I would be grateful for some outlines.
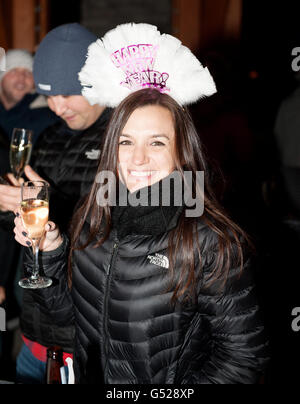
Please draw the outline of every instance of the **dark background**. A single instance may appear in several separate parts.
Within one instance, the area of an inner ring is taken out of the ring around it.
[[[215,166],[216,174],[211,175],[220,199],[234,220],[247,230],[256,247],[255,273],[260,301],[270,339],[271,362],[262,384],[297,384],[300,376],[300,333],[293,332],[291,326],[293,318],[291,314],[294,307],[300,306],[300,262],[298,252],[300,245],[300,219],[289,209],[280,177],[280,164],[274,136],[275,119],[280,103],[295,87],[295,74],[292,70],[292,49],[300,46],[300,2],[290,0],[277,2],[257,0],[244,0],[240,37],[230,41],[222,37],[215,38],[193,50],[204,64],[208,65],[217,83],[219,94],[190,108],[211,162],[211,167]],[[108,30],[123,22],[146,22],[157,25],[161,32],[173,33],[173,22],[174,3],[170,0],[50,0],[49,5],[49,30],[64,23],[80,22],[100,37]],[[221,183],[219,172],[224,174],[225,185]],[[212,0],[217,10],[219,0]],[[187,8],[190,0],[186,0]]]

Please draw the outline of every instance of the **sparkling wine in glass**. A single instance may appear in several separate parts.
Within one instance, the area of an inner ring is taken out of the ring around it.
[[[30,277],[20,280],[19,285],[26,289],[36,289],[47,288],[52,284],[52,280],[50,278],[44,277],[39,274],[39,264],[38,260],[40,243],[45,233],[45,226],[48,222],[49,210],[49,184],[43,181],[30,181],[22,184],[21,191],[21,213],[23,224],[28,233],[28,238],[31,238],[34,258],[34,266]]]
[[[10,164],[12,172],[17,180],[23,175],[25,166],[29,163],[31,155],[32,149],[32,142],[33,132],[25,129],[15,128],[13,132],[10,148]]]

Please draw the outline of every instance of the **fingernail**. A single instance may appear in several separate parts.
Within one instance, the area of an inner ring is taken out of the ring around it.
[[[27,233],[26,232],[22,232],[22,235],[25,237],[27,237]]]
[[[31,246],[31,242],[27,241],[26,243],[28,246],[29,248]]]

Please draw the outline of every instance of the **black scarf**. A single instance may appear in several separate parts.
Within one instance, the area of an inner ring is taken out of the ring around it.
[[[112,225],[113,229],[117,230],[117,234],[120,239],[128,235],[148,235],[155,236],[169,231],[177,225],[180,216],[184,208],[183,206],[175,206],[175,194],[174,187],[170,186],[170,206],[163,206],[162,199],[162,185],[165,179],[151,186],[146,187],[131,194],[123,184],[120,184],[118,195],[120,197],[120,192],[127,197],[127,201],[133,198],[140,199],[142,195],[148,195],[148,199],[143,198],[143,202],[147,202],[148,206],[143,206],[140,204],[137,206],[131,206],[128,202],[126,206],[120,206],[119,202],[119,198],[117,198],[117,206],[113,207],[112,212]],[[159,206],[151,206],[151,192],[159,192]]]

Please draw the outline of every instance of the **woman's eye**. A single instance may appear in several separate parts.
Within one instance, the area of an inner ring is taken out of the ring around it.
[[[165,144],[164,143],[159,141],[156,141],[151,144],[153,146],[165,146]]]
[[[121,141],[119,144],[119,145],[124,146],[132,145],[130,144],[132,143],[128,140],[123,140],[125,141]]]

